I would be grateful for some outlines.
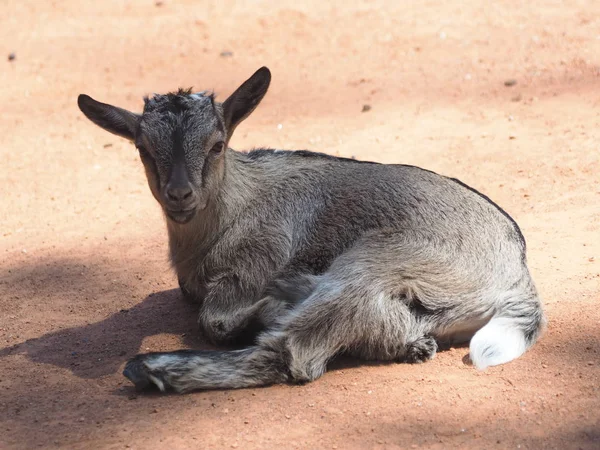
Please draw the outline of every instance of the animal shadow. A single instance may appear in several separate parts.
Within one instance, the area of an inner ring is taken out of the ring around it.
[[[163,333],[173,334],[181,336],[182,347],[207,348],[197,327],[197,306],[184,301],[178,288],[151,294],[140,303],[129,309],[122,309],[104,320],[83,326],[65,329],[47,334],[1,350],[0,357],[17,354],[23,354],[33,362],[53,365],[71,370],[73,374],[81,378],[97,378],[117,372],[125,360],[140,352],[140,347],[144,338]]]

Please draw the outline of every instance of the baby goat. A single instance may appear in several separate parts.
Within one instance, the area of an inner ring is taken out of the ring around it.
[[[344,352],[362,359],[419,363],[433,358],[440,343],[455,344],[470,341],[470,357],[478,369],[511,361],[525,352],[537,340],[545,321],[540,301],[526,264],[526,245],[519,228],[509,215],[485,196],[457,180],[412,166],[369,163],[305,151],[255,150],[243,154],[227,147],[235,128],[258,106],[270,84],[271,72],[263,66],[221,104],[211,94],[183,91],[147,98],[141,115],[79,95],[79,109],[95,124],[135,143],[144,164],[150,190],[165,212],[172,263],[184,294],[200,303],[199,325],[214,344],[232,344],[252,339],[250,347],[231,351],[181,351],[138,355],[128,362],[123,373],[140,389],[150,386],[182,392],[196,389],[239,388],[287,382],[308,382],[322,376],[331,357]]]

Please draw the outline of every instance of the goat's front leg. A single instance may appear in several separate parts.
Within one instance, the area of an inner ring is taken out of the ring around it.
[[[249,345],[261,331],[274,325],[280,317],[283,317],[292,306],[288,303],[272,296],[266,296],[252,305],[234,310],[229,313],[224,310],[217,310],[213,308],[200,307],[199,323],[205,334],[213,344],[228,344]]]
[[[268,240],[263,236],[264,241],[259,242],[247,238],[243,245],[220,251],[208,261],[210,268],[228,267],[224,270],[213,269],[207,280],[207,291],[199,313],[199,325],[211,342],[215,344],[235,344],[248,343],[263,329],[271,325],[275,317],[285,313],[287,303],[264,292],[275,275],[287,261],[287,249],[283,246],[268,245]],[[229,256],[226,260],[222,255]]]
[[[201,309],[201,324],[211,337],[212,341],[225,342],[233,340],[247,341],[256,336],[260,331],[277,325],[282,317],[311,294],[316,286],[318,277],[311,274],[295,274],[286,276],[282,274],[276,279],[271,281],[263,293],[260,300],[248,306],[235,305],[231,313],[222,314],[229,308],[222,309],[224,303],[213,300],[212,308]],[[215,311],[214,304],[218,306]]]

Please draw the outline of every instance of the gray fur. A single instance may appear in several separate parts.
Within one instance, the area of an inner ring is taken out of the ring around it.
[[[139,355],[128,363],[123,373],[140,388],[150,385],[182,391],[218,388],[237,388],[283,382],[307,382],[322,375],[330,358],[344,352],[369,360],[421,362],[434,357],[438,345],[471,341],[471,357],[478,368],[501,364],[519,356],[535,342],[545,323],[539,298],[526,265],[525,242],[516,223],[492,201],[462,183],[416,167],[367,163],[303,151],[292,152],[259,150],[243,153],[226,148],[234,128],[256,107],[268,89],[271,72],[262,67],[221,105],[211,95],[182,92],[148,98],[141,116],[80,96],[79,107],[95,124],[137,143],[152,192],[165,211],[172,263],[186,296],[200,303],[199,326],[214,344],[227,344],[254,337],[254,344],[240,351],[192,351]]]

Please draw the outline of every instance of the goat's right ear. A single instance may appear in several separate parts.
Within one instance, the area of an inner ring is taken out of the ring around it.
[[[99,102],[84,94],[78,96],[78,106],[87,118],[100,127],[114,134],[130,140],[134,140],[136,131],[140,117],[139,115],[111,105]]]
[[[225,124],[227,131],[227,139],[231,138],[234,130],[239,123],[249,116],[252,111],[256,108],[267,92],[271,79],[271,75],[270,71],[266,66],[259,69],[234,92],[223,104],[223,109]]]

